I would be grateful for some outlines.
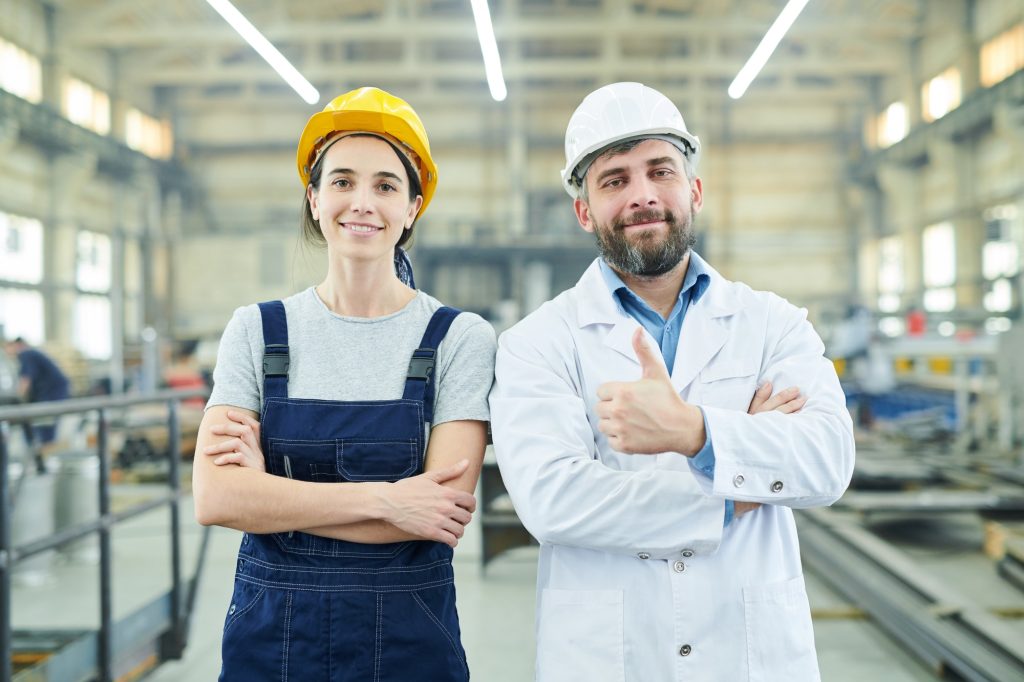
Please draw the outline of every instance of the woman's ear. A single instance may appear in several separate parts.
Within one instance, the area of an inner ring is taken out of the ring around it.
[[[314,221],[319,221],[318,193],[311,183],[307,187],[307,199],[309,204],[312,217]]]
[[[410,204],[410,210],[408,216],[408,221],[404,229],[411,229],[412,225],[416,218],[423,203],[423,195],[417,195],[416,199]]]

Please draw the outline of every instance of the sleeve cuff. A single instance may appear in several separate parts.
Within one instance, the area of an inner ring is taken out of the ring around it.
[[[710,479],[714,478],[716,460],[708,419],[702,407],[701,411],[705,429],[706,439],[703,446],[691,460],[693,466]]]

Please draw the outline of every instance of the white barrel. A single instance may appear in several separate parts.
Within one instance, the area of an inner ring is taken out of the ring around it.
[[[55,477],[52,473],[37,474],[32,471],[26,476],[26,468],[20,463],[10,463],[8,470],[10,490],[14,496],[11,517],[11,531],[12,543],[15,548],[52,535],[55,529],[54,505]],[[52,579],[54,551],[49,550],[17,562],[13,567],[12,578],[15,583],[28,586],[43,585]]]
[[[99,473],[99,457],[93,452],[65,452],[57,456],[56,494],[56,526],[59,530],[97,519],[99,515],[98,489]],[[95,533],[63,546],[60,551],[67,559],[78,562],[95,563],[99,560],[98,535]]]

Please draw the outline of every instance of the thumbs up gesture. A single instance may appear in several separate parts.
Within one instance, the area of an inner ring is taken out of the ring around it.
[[[672,451],[692,456],[703,447],[706,437],[702,413],[699,408],[684,401],[674,389],[662,357],[645,340],[643,329],[638,327],[633,335],[632,344],[642,369],[641,379],[631,382],[609,382],[598,386],[596,412],[599,418],[598,427],[617,451],[629,454],[655,454]]]

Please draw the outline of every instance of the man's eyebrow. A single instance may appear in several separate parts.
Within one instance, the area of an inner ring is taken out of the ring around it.
[[[625,172],[625,167],[617,167],[615,168],[611,168],[601,172],[597,177],[595,181],[598,184],[603,181],[607,177]]]
[[[678,166],[677,165],[676,159],[670,156],[665,156],[657,158],[648,160],[647,163],[648,166],[652,166],[661,165],[666,163],[674,167]]]

